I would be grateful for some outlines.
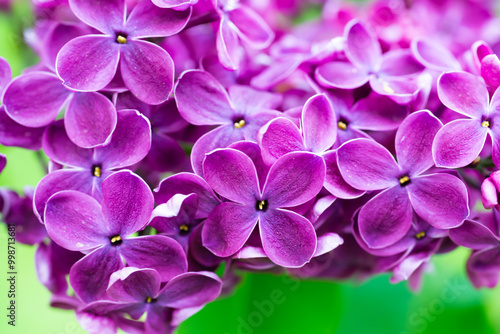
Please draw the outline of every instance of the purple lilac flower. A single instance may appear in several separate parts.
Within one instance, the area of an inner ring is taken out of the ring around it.
[[[0,155],[0,173],[2,172],[5,167],[7,163],[7,159],[5,155],[1,154]]]
[[[497,210],[500,209],[498,196],[500,192],[500,171],[494,171],[489,177],[485,179],[481,185],[482,205],[487,209],[492,209],[494,206]]]
[[[349,89],[357,88],[369,82],[372,89],[380,95],[388,95],[399,103],[407,103],[411,101],[419,88],[415,82],[408,80],[408,77],[420,73],[424,68],[413,57],[411,51],[402,49],[390,51],[383,54],[379,43],[373,33],[357,20],[353,20],[346,26],[345,37],[346,43],[345,48],[346,56],[349,62],[331,62],[318,67],[315,73],[316,80],[322,85],[326,87]]]
[[[146,333],[155,334],[153,333],[164,334],[169,326],[167,313],[173,309],[187,309],[198,308],[218,297],[222,287],[222,282],[213,272],[186,272],[171,278],[163,288],[160,287],[161,277],[154,269],[140,269],[132,267],[128,267],[112,274],[107,291],[108,295],[116,301],[97,301],[86,306],[81,312],[90,312],[95,314],[104,315],[109,313],[122,312],[128,313],[134,319],[138,319],[146,312],[145,328]]]
[[[117,126],[110,141],[106,146],[89,149],[80,148],[70,141],[62,122],[57,120],[46,129],[43,140],[44,152],[53,162],[69,168],[59,169],[45,176],[38,184],[35,190],[34,199],[35,214],[43,221],[43,214],[46,202],[55,193],[62,190],[76,190],[92,196],[100,201],[102,196],[101,191],[101,182],[115,170],[127,167],[136,163],[146,156],[150,148],[151,142],[151,131],[149,121],[135,110],[123,110],[118,112]]]
[[[255,49],[262,49],[268,47],[275,37],[274,33],[263,19],[251,8],[237,1],[227,0],[211,0],[220,19],[218,30],[216,33],[216,42],[218,53],[219,61],[225,68],[233,70],[238,69],[240,61],[240,39]]]
[[[192,70],[183,73],[176,84],[175,97],[180,114],[188,122],[195,125],[219,125],[218,127],[204,135],[195,143],[191,155],[193,169],[198,175],[202,175],[202,164],[205,154],[217,148],[226,147],[232,143],[241,140],[256,140],[259,129],[270,120],[277,116],[279,112],[272,110],[280,104],[282,98],[278,95],[266,92],[260,92],[246,86],[232,86],[226,91],[216,79],[207,72],[196,70]]]
[[[181,11],[160,8],[154,5],[149,1],[143,1],[136,5],[127,17],[125,0],[114,0],[108,1],[104,4],[96,0],[70,0],[69,4],[75,15],[82,21],[103,34],[97,35],[89,35],[76,38],[72,40],[63,47],[59,53],[56,66],[58,74],[64,82],[65,86],[77,91],[95,91],[100,90],[107,86],[112,80],[120,65],[120,73],[127,88],[139,99],[150,104],[158,104],[168,99],[173,87],[174,63],[166,51],[153,43],[141,40],[145,38],[170,36],[182,30],[191,15],[191,10]]]
[[[458,228],[450,230],[450,238],[457,244],[474,250],[467,262],[467,272],[470,279],[476,288],[486,287],[493,288],[498,284],[500,269],[500,246],[499,223],[500,219],[498,211],[493,210],[493,212],[481,215],[478,220],[466,220],[463,225]]]
[[[447,173],[421,174],[433,166],[431,147],[434,137],[442,126],[441,122],[428,111],[422,111],[409,115],[401,125],[396,135],[396,149],[397,163],[388,150],[376,142],[366,139],[355,139],[344,144],[338,151],[338,163],[340,171],[347,183],[356,188],[367,191],[383,190],[362,207],[359,213],[359,232],[365,243],[372,248],[379,249],[395,243],[406,235],[411,226],[413,209],[423,219],[436,228],[449,229],[460,225],[469,213],[467,189],[460,179]]]
[[[61,81],[55,74],[48,72],[35,71],[24,74],[14,79],[6,88],[3,98],[4,107],[7,114],[16,122],[26,127],[44,127],[51,123],[65,107],[66,108],[64,123],[69,138],[80,147],[89,148],[108,143],[116,126],[117,117],[115,108],[109,99],[97,92],[80,93],[71,91],[62,85]]]
[[[3,97],[5,89],[9,84],[12,78],[12,74],[11,69],[8,63],[4,58],[0,57],[0,95],[2,104],[0,107],[0,144],[6,146],[14,146],[21,147],[32,150],[39,150],[41,147],[41,139],[44,129],[45,128],[35,128],[23,126],[12,120],[6,112],[3,103]]]
[[[284,208],[296,206],[306,202],[315,196],[320,190],[324,182],[325,168],[323,159],[315,154],[303,152],[294,152],[286,154],[275,162],[270,170],[262,190],[260,188],[256,169],[251,159],[242,152],[232,149],[218,149],[207,155],[204,164],[204,174],[209,185],[221,196],[231,201],[220,204],[206,219],[203,231],[203,245],[218,256],[225,257],[236,253],[244,244],[258,223],[264,252],[276,264],[287,267],[300,267],[310,260],[315,252],[317,244],[314,228],[308,220],[300,215]],[[288,180],[295,180],[291,185]]]
[[[165,282],[187,270],[187,263],[181,246],[171,238],[157,235],[130,237],[136,232],[144,228],[148,222],[155,203],[152,194],[146,183],[139,177],[129,171],[120,171],[109,176],[102,182],[102,205],[89,195],[72,190],[61,191],[50,197],[45,210],[45,223],[49,236],[57,243],[68,250],[90,252],[72,267],[70,273],[70,282],[78,297],[87,303],[96,300],[106,298],[106,289],[109,277],[112,273],[124,267],[123,258],[128,266],[143,268],[154,268],[159,272],[161,280]]]
[[[493,162],[500,167],[500,105],[500,93],[498,88],[490,99],[486,85],[480,78],[465,72],[449,72],[443,74],[438,80],[438,92],[441,102],[447,107],[456,112],[469,117],[468,119],[458,119],[446,124],[437,134],[432,147],[433,155],[436,166],[452,168],[463,167],[473,162],[479,155],[485,144],[487,137],[491,137],[493,150]]]

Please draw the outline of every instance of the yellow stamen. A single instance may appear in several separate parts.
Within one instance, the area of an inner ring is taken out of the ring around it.
[[[263,200],[263,201],[258,202],[258,206],[259,210],[263,210],[266,205],[266,201]]]
[[[400,184],[403,185],[409,182],[410,180],[411,179],[407,176],[404,176],[400,178],[399,181]]]
[[[93,175],[96,177],[101,177],[102,171],[100,167],[96,167],[95,166]]]
[[[124,37],[120,35],[119,34],[116,40],[119,44],[125,44],[127,43],[127,39]]]
[[[488,127],[489,129],[490,125],[489,121],[485,120],[487,121],[483,121],[481,124],[482,127]]]
[[[151,297],[147,297],[146,301],[147,303],[151,303],[152,299]]]
[[[482,159],[478,156],[479,157],[476,157],[472,163],[473,166],[475,166],[479,164],[481,160]]]
[[[392,89],[386,81],[385,83],[384,81],[383,86],[384,91],[390,94],[393,94],[395,92],[394,89]]]
[[[240,129],[245,126],[246,123],[245,120],[240,120],[239,122],[235,122],[234,125],[234,126],[236,129]]]
[[[120,235],[116,235],[118,236],[113,236],[111,239],[111,243],[113,244],[121,241],[122,240]]]
[[[182,224],[179,228],[180,231],[183,232],[188,232],[189,230],[189,229],[188,225],[184,224]]]
[[[425,237],[426,233],[423,231],[415,235],[416,239],[420,239],[419,240]]]
[[[338,128],[342,130],[346,130],[347,128],[347,124],[345,122],[341,121],[339,121],[338,124]]]

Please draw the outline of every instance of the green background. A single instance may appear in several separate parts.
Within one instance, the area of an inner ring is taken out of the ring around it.
[[[178,333],[238,334],[297,333],[337,334],[365,333],[369,334],[458,333],[472,333],[477,334],[500,333],[500,288],[476,291],[466,279],[464,267],[469,251],[465,249],[460,249],[450,254],[436,256],[433,262],[435,268],[425,275],[422,292],[411,293],[404,282],[393,286],[389,281],[389,275],[378,276],[364,283],[292,280],[286,277],[267,274],[244,274],[242,281],[232,295],[224,297],[208,305],[200,312],[189,319],[180,326]],[[85,332],[79,326],[72,311],[49,308],[50,293],[37,281],[34,268],[34,254],[35,248],[18,244],[16,264],[18,269],[16,328],[7,325],[6,309],[8,305],[6,228],[2,225],[0,229],[0,333],[76,334]],[[32,25],[29,7],[24,1],[14,5],[13,13],[0,13],[0,55],[9,61],[16,76],[36,59],[24,44],[21,36],[24,28]],[[35,186],[44,173],[35,153],[15,148],[0,147],[0,152],[8,156],[8,165],[0,177],[0,186],[12,188],[20,192],[25,185]]]

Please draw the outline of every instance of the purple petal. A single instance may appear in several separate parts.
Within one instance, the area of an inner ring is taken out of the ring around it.
[[[72,11],[80,20],[89,25],[104,33],[113,34],[117,29],[121,29],[124,25],[126,12],[125,7],[125,1],[121,0],[108,0],[104,2],[99,0],[69,0],[69,4]]]
[[[354,139],[342,145],[337,151],[338,166],[342,176],[347,183],[356,188],[364,190],[375,190],[384,189],[398,184],[398,178],[401,177],[401,172],[390,152],[383,146],[372,140],[366,139]]]
[[[70,282],[77,296],[86,303],[107,298],[106,290],[111,274],[124,267],[123,262],[120,257],[117,248],[112,246],[106,246],[97,249],[90,253],[74,264],[70,271]]]
[[[222,286],[222,282],[216,274],[211,272],[192,272],[182,274],[169,281],[158,297],[158,304],[162,306],[178,309],[190,308],[203,305],[216,299],[220,294]]]
[[[353,106],[348,114],[350,122],[347,126],[349,129],[349,124],[353,127],[365,130],[385,131],[397,129],[406,116],[408,112],[406,107],[398,104],[388,97],[375,94],[370,94],[369,96],[360,100],[355,104]],[[340,134],[343,131],[339,131]]]
[[[46,203],[51,196],[60,191],[67,190],[75,190],[82,193],[96,197],[100,200],[100,196],[95,196],[96,194],[100,194],[100,190],[95,188],[100,188],[100,178],[93,177],[90,171],[75,170],[69,169],[64,169],[62,170],[58,170],[47,175],[39,182],[35,190],[34,197],[34,213],[42,222]]]
[[[240,5],[235,8],[227,12],[227,16],[230,21],[235,27],[240,38],[249,44],[252,48],[259,49],[263,49],[269,46],[273,40],[275,35],[273,31],[263,19],[252,9],[244,5]]]
[[[186,162],[186,154],[183,149],[176,140],[167,135],[153,133],[151,147],[150,151],[143,161],[148,167],[155,171],[162,172],[170,172],[176,170]]]
[[[103,169],[120,168],[129,166],[142,160],[147,154],[151,146],[151,126],[149,120],[135,110],[122,110],[117,113],[117,124],[112,136],[110,143],[103,147],[95,148],[95,160],[102,163]]]
[[[489,97],[488,92],[484,83],[480,78],[465,72],[449,72],[441,75],[438,81],[437,91],[438,91],[439,98],[445,106],[461,114],[478,119],[488,111]]]
[[[117,120],[117,114],[115,108],[109,99],[99,93],[91,92],[93,93],[75,93],[68,106],[64,119],[66,131],[70,139],[79,147],[89,148],[108,143],[116,126]]]
[[[166,101],[170,95],[172,91],[174,83],[174,64],[172,59],[166,51],[157,45],[149,42],[137,40],[132,40],[122,49],[122,56],[120,66],[122,77],[127,87],[138,99],[149,104],[156,105]]]
[[[422,176],[411,179],[411,183],[407,187],[411,202],[414,210],[420,217],[436,228],[445,229],[456,227],[460,225],[469,214],[468,199],[467,189],[463,182],[458,178],[452,175],[444,173]]]
[[[484,79],[486,84],[490,87],[491,90],[496,90],[500,85],[500,61],[497,55],[487,55],[481,62],[481,75]]]
[[[227,17],[223,16],[220,23],[216,38],[216,44],[220,63],[228,70],[236,70],[239,65],[240,52],[240,48],[238,36],[235,30],[231,25],[232,23]]]
[[[112,274],[109,281],[109,285],[107,290],[107,294],[118,301],[132,303],[137,302],[144,303],[147,297],[154,297],[158,294],[161,282],[159,274],[154,269],[140,269],[133,267],[126,267]]]
[[[417,175],[432,167],[434,163],[432,156],[432,147],[434,138],[442,126],[441,121],[428,111],[421,111],[409,115],[400,126],[396,134],[395,145],[397,158],[402,170],[406,172],[411,172],[412,175]]]
[[[279,107],[282,103],[283,97],[279,94],[256,90],[248,86],[235,85],[231,85],[228,89],[229,96],[232,104],[236,110],[244,115],[251,115],[267,110],[273,110]]]
[[[298,268],[309,262],[316,250],[317,244],[316,234],[313,225],[305,218],[298,214],[291,211],[278,209],[271,209],[262,215],[260,224],[259,225],[263,248],[267,256],[275,263],[283,267]]]
[[[108,244],[109,231],[105,220],[101,211],[101,207],[97,201],[88,195],[72,190],[65,190],[54,195],[48,200],[44,214],[47,231],[52,240],[61,246],[69,250],[78,251],[88,250],[98,246]]]
[[[162,8],[157,6],[149,1],[142,1],[135,6],[127,19],[126,28],[131,31],[128,37],[137,38],[164,37],[173,35],[181,31],[187,23],[191,15],[191,9],[182,11]]]
[[[396,50],[392,50],[388,52],[383,55],[379,71],[380,75],[389,76],[405,76],[417,74],[424,70],[424,66],[417,62],[409,49],[398,49]]]
[[[397,103],[402,105],[411,103],[415,100],[420,90],[420,88],[417,81],[402,77],[384,77],[372,77],[370,80],[370,85],[373,90],[378,94],[388,96],[392,99]]]
[[[359,68],[363,68],[367,70],[371,70],[376,68],[381,60],[382,51],[379,43],[376,37],[361,23],[357,21],[351,21],[346,27],[346,51],[345,49],[346,55],[350,62]]]
[[[336,233],[331,233],[329,232],[317,238],[317,247],[314,256],[315,257],[323,255],[333,250],[339,246],[343,244],[344,240]]]
[[[225,202],[215,208],[205,221],[202,233],[203,246],[207,248],[216,255],[220,257],[225,257],[230,256],[237,252],[243,246],[250,236],[256,225],[258,220],[258,216],[254,206],[244,206],[237,203]]]
[[[203,166],[205,178],[207,182],[212,188],[216,192],[223,197],[242,204],[249,204],[254,205],[256,201],[260,196],[259,187],[256,170],[251,159],[242,152],[232,149],[218,149],[207,155],[206,156]]]
[[[148,268],[155,269],[159,274],[162,282],[168,281],[172,278],[187,271],[187,262],[185,254],[180,244],[173,239],[162,235],[148,235],[134,238],[130,238],[123,240],[123,244],[119,246],[121,254],[126,261],[127,265],[139,268]]]
[[[450,230],[449,235],[453,242],[461,246],[473,249],[478,250],[486,248],[493,246],[498,246],[500,242],[499,238],[493,234],[493,232],[484,225],[475,221],[470,220],[466,220],[460,227],[456,228]]]
[[[324,187],[332,194],[337,197],[344,199],[348,199],[360,197],[365,192],[354,188],[346,182],[343,178],[341,174],[338,166],[337,155],[337,151],[330,151],[323,155],[325,162],[326,167],[326,171]]]
[[[251,84],[253,86],[262,89],[268,89],[273,86],[289,77],[302,63],[304,61],[303,57],[299,56],[300,57],[290,57],[287,59],[280,59],[280,61],[276,61],[257,75],[251,79]]]
[[[4,58],[0,57],[0,96],[4,91],[5,87],[8,85],[12,78],[12,72],[9,63]]]
[[[148,222],[154,207],[154,199],[151,191],[148,185],[138,176],[127,170],[113,173],[102,182],[102,212],[108,224],[108,228],[110,233],[109,237],[116,235],[127,236],[143,228]]]
[[[233,148],[242,152],[246,154],[252,160],[257,172],[260,187],[262,188],[265,182],[270,166],[265,163],[262,157],[262,153],[260,148],[258,144],[254,142],[250,141],[239,141],[230,145],[229,148]]]
[[[193,193],[188,195],[178,194],[175,195],[165,203],[158,205],[153,211],[149,225],[162,233],[166,233],[168,235],[177,235],[182,232],[178,229],[181,225],[185,225],[189,226],[195,222],[195,217],[198,206],[198,195]]]
[[[190,195],[192,192],[198,196],[198,209],[196,215],[196,219],[206,218],[220,202],[204,179],[195,174],[187,173],[179,173],[163,180],[154,192],[155,199],[157,204],[165,203],[169,200],[176,194]]]
[[[35,151],[40,149],[42,145],[42,137],[45,129],[44,127],[38,128],[25,127],[19,124],[10,118],[5,111],[4,107],[0,105],[0,144],[6,146],[13,146],[20,147]]]
[[[47,125],[53,121],[65,105],[71,94],[62,84],[61,80],[56,76],[47,72],[32,72],[22,75],[14,79],[6,88],[3,98],[3,102],[6,112],[13,120],[22,125],[30,127],[41,127]]]
[[[368,72],[358,68],[346,62],[333,61],[317,67],[315,74],[315,78],[321,86],[328,88],[333,88],[352,89],[360,87],[370,80]]]
[[[45,154],[52,160],[62,165],[74,167],[80,167],[91,171],[93,154],[92,150],[81,148],[75,145],[68,137],[64,126],[62,120],[53,123],[46,128],[43,138],[43,146]]]
[[[192,124],[197,125],[211,125],[222,124],[230,121],[234,113],[235,113],[232,106],[227,93],[220,83],[211,75],[207,72],[196,70],[191,70],[183,73],[180,77],[175,88],[175,97],[179,111],[182,117]]]
[[[152,0],[153,3],[157,6],[163,8],[171,8],[175,10],[185,10],[194,5],[199,1],[197,0]]]
[[[417,38],[412,41],[411,48],[412,51],[417,60],[429,69],[440,71],[453,70],[460,70],[461,66],[460,65],[452,53],[445,47],[428,39],[422,38]]]
[[[308,149],[315,153],[321,153],[332,147],[336,139],[337,129],[337,120],[333,109],[325,94],[320,95],[315,95],[307,101],[302,112],[302,121],[304,141]]]
[[[488,132],[488,128],[481,126],[481,121],[476,119],[470,120],[460,119],[448,123],[442,127],[436,135],[434,139],[432,150],[434,159],[436,166],[441,167],[456,168],[465,166],[471,163],[480,153],[484,145]]]
[[[494,248],[488,248],[472,253],[467,262],[467,273],[469,278],[473,284],[478,289],[482,287],[493,288],[498,284],[499,276],[498,270],[500,259],[500,248],[496,247]]]
[[[367,245],[372,248],[383,248],[394,244],[405,236],[411,226],[412,216],[411,204],[407,192],[405,188],[398,185],[381,192],[364,205],[359,214],[359,231],[360,235]]]
[[[5,167],[7,163],[7,160],[5,155],[1,154],[0,155],[0,173],[2,172]],[[2,206],[4,205],[0,205],[0,207]]]
[[[258,141],[262,151],[262,157],[266,163],[271,164],[287,153],[297,151],[308,151],[304,144],[300,131],[292,121],[283,117],[278,117],[262,127],[259,133]]]
[[[269,208],[291,207],[299,205],[306,202],[318,194],[323,185],[325,176],[325,164],[322,157],[308,152],[293,152],[285,155],[276,161],[271,168],[264,186],[262,198],[268,201]]]
[[[63,81],[64,85],[75,91],[97,91],[102,89],[111,82],[116,72],[120,58],[120,49],[119,44],[114,41],[112,37],[99,35],[88,35],[73,39],[69,42],[60,50],[56,63],[57,74]]]

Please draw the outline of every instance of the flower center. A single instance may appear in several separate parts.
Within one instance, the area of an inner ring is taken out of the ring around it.
[[[262,201],[257,201],[256,205],[256,209],[257,211],[261,211],[265,212],[267,210],[268,206],[268,202],[265,200],[260,200]]]
[[[100,165],[93,165],[91,170],[92,176],[99,177],[101,177],[102,173],[102,166]]]
[[[121,244],[122,242],[122,240],[120,235],[116,235],[112,237],[111,236],[110,241],[112,246],[117,246]]]
[[[383,89],[386,93],[391,94],[395,93],[394,89],[391,88],[387,82],[383,82]]]
[[[419,240],[425,237],[426,235],[427,234],[423,231],[420,232],[415,235],[415,237],[418,241]]]
[[[338,128],[342,130],[346,130],[347,128],[347,123],[343,121],[339,121],[338,124]]]
[[[399,182],[402,187],[403,187],[411,183],[411,181],[409,177],[409,176],[406,175],[404,176],[400,178],[399,177]]]
[[[190,230],[190,226],[187,224],[183,224],[179,226],[179,231],[180,235],[186,235],[188,234]]]
[[[121,34],[118,34],[116,40],[117,43],[122,44],[126,44],[127,42],[127,38]]]
[[[146,298],[146,303],[151,303],[153,300],[153,298],[149,297]]]
[[[240,120],[234,123],[234,127],[235,129],[239,129],[243,128],[246,124],[245,120],[243,119]]]
[[[490,122],[487,120],[483,121],[482,121],[481,125],[482,127],[486,127],[489,128],[490,126]]]

